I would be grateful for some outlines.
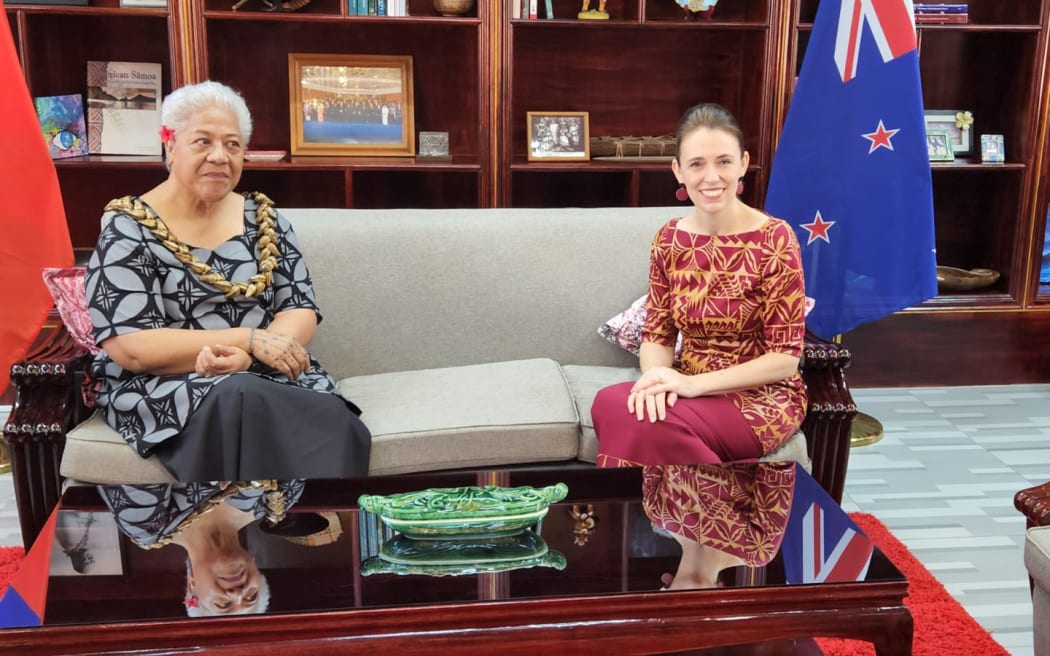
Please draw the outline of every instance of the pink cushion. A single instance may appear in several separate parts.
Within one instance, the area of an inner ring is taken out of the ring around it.
[[[43,279],[54,300],[57,310],[64,324],[78,345],[93,354],[99,350],[94,341],[91,322],[88,313],[85,288],[85,271],[84,267],[54,268],[43,268]]]
[[[612,343],[634,354],[638,355],[642,338],[642,329],[645,322],[647,294],[637,299],[626,309],[611,318],[598,328],[599,334]],[[681,347],[681,335],[679,334],[675,350],[675,361],[678,360]]]

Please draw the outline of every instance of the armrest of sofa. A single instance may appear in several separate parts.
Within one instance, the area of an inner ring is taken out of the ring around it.
[[[851,352],[841,345],[824,340],[807,331],[800,368],[807,390],[809,407],[802,428],[806,436],[807,447],[812,461],[812,475],[837,502],[841,502],[851,446],[852,423],[857,413],[857,408],[846,384],[844,372],[851,362]]]
[[[60,499],[62,480],[59,469],[67,431],[91,413],[83,402],[82,387],[90,355],[76,344],[64,326],[60,322],[57,328],[42,330],[25,359],[11,366],[11,380],[16,390],[14,404],[4,427],[4,438],[9,448],[17,507],[24,544],[27,552]]]
[[[1015,508],[1027,518],[1027,528],[1050,525],[1050,481],[1039,485],[1024,489],[1016,493],[1014,497]]]

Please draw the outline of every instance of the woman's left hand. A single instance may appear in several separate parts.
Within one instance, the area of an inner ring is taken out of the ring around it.
[[[212,377],[246,370],[251,366],[252,360],[251,356],[241,348],[218,344],[213,347],[205,346],[198,355],[195,365],[195,370],[198,375],[205,377]]]
[[[666,408],[673,407],[680,396],[687,396],[687,387],[688,377],[681,373],[669,367],[652,367],[642,375],[632,388],[628,398],[628,411],[637,416],[641,421],[647,413],[651,422],[666,419]]]

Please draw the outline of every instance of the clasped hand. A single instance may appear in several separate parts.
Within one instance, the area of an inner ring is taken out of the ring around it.
[[[309,356],[305,348],[293,338],[282,334],[256,328],[252,341],[250,354],[244,349],[234,346],[218,344],[213,347],[205,346],[198,355],[194,369],[198,375],[207,377],[245,371],[251,366],[253,358],[286,376],[291,380],[296,380],[310,365]]]
[[[669,367],[653,367],[645,372],[633,386],[628,397],[627,406],[628,411],[634,414],[640,422],[648,415],[650,423],[666,419],[666,409],[674,406],[679,396],[686,396],[687,376]]]

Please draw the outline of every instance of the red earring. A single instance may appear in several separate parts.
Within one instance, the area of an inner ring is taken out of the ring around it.
[[[688,192],[684,183],[680,183],[675,193],[675,196],[678,201],[683,202],[689,200]]]
[[[741,179],[738,183],[736,191],[736,195],[741,196],[744,190],[744,183]]]

